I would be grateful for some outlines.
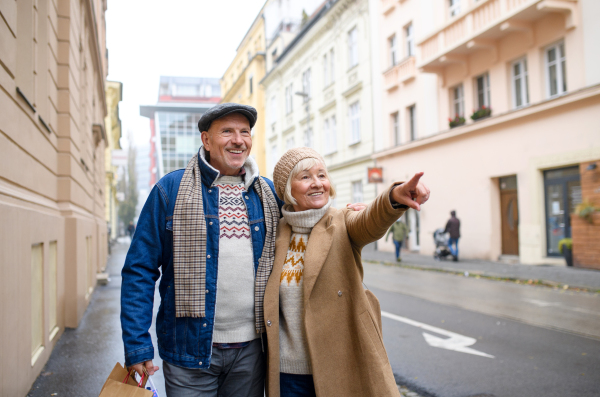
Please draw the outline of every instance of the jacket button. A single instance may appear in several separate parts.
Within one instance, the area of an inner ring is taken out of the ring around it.
[[[341,297],[342,295],[342,291],[338,291],[338,296]]]
[[[206,327],[208,325],[205,323],[204,322],[203,327]]]
[[[199,362],[199,365],[202,365],[202,362]]]
[[[209,225],[213,225],[213,222],[209,222]]]
[[[207,258],[210,259],[212,257],[209,255],[207,255]]]
[[[205,292],[207,295],[209,292],[209,291],[207,288]]]
[[[267,320],[267,326],[269,326],[270,327],[272,323],[271,322],[270,320]]]
[[[257,225],[255,228],[255,231],[259,231],[259,227]]]
[[[209,188],[208,193],[212,193],[212,190],[210,189]]]
[[[247,200],[250,198],[246,195],[245,198]]]

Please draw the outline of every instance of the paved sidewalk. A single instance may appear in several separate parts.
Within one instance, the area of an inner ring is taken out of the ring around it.
[[[117,362],[124,364],[124,354],[120,323],[120,305],[121,271],[129,245],[129,238],[123,238],[113,247],[107,265],[110,281],[107,285],[98,285],[82,320],[77,329],[66,329],[53,351],[49,360],[27,395],[33,397],[59,396],[97,397],[106,379]],[[152,378],[161,397],[165,397],[162,363],[156,350],[154,363],[161,368]],[[154,324],[151,331],[156,348]],[[159,302],[156,296],[154,302]]]
[[[551,284],[557,284],[590,289],[596,291],[600,290],[600,271],[563,266],[507,264],[493,261],[462,259],[456,263],[451,260],[439,261],[430,256],[411,253],[402,251],[402,260],[399,264],[403,266],[412,266],[427,269],[433,269],[463,273],[467,271],[471,274],[494,277],[513,278],[523,280],[539,280]],[[394,252],[375,251],[373,243],[363,248],[362,258],[367,261],[396,263]]]

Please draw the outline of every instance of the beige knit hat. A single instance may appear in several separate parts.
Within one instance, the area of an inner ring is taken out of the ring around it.
[[[324,166],[325,165],[325,161],[319,153],[312,148],[304,147],[300,147],[298,148],[290,149],[282,156],[274,167],[273,178],[276,193],[283,201],[287,181],[292,170],[301,160],[308,158],[314,158],[320,160]]]

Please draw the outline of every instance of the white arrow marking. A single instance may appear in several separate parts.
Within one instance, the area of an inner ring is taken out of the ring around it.
[[[476,339],[462,335],[413,320],[386,312],[382,311],[382,316],[416,327],[448,337],[450,339],[443,339],[427,333],[422,332],[426,342],[431,346],[459,352],[481,356],[491,358],[495,358],[494,356],[468,347],[476,343]]]

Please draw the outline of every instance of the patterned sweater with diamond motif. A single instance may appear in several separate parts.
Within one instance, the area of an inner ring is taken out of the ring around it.
[[[220,226],[216,307],[213,342],[218,343],[236,343],[249,341],[259,337],[255,330],[254,299],[254,270],[252,244],[246,204],[244,200],[245,190],[242,177],[236,176],[221,176],[214,182],[213,186],[219,189],[219,228]]]

